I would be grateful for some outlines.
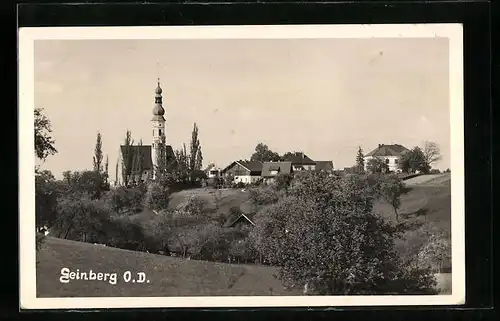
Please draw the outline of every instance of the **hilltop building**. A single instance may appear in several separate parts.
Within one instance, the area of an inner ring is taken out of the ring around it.
[[[383,159],[388,166],[389,170],[395,172],[399,171],[399,159],[405,152],[409,151],[407,148],[401,145],[397,144],[385,145],[387,144],[379,144],[377,148],[373,150],[369,153],[365,155],[364,160],[364,170],[366,171],[368,170],[367,166],[370,159],[376,158]]]

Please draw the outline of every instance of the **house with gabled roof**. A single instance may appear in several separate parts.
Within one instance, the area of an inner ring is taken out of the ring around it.
[[[233,182],[236,183],[253,184],[261,179],[262,166],[262,162],[256,161],[239,160],[233,162],[221,171],[222,175],[226,177],[229,176],[233,177]]]
[[[401,156],[410,150],[399,144],[379,144],[378,147],[373,150],[369,153],[364,156],[364,170],[367,171],[368,169],[368,163],[370,159],[377,158],[384,160],[388,167],[389,171],[393,171],[396,172],[400,171],[399,166],[399,160]]]
[[[280,161],[278,162],[264,162],[262,168],[262,173],[261,175],[265,183],[273,183],[277,176],[281,175],[292,174],[293,170],[292,162],[288,161]]]
[[[301,153],[295,153],[291,155],[286,156],[283,160],[283,161],[291,163],[293,171],[310,170],[315,170],[316,164],[316,162],[314,161],[306,155],[304,153],[300,152]]]

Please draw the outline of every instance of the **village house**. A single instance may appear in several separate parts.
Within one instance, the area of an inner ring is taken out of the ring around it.
[[[210,163],[205,169],[204,171],[208,179],[216,178],[221,176],[222,169],[217,166],[213,163]]]
[[[389,171],[400,172],[399,165],[399,160],[402,155],[409,150],[405,147],[401,145],[397,144],[385,145],[387,144],[379,144],[377,148],[365,155],[364,160],[364,170],[367,171],[368,169],[368,163],[370,159],[377,158],[384,160],[388,167]]]
[[[294,171],[309,170],[315,170],[316,164],[317,163],[303,153],[295,153],[297,154],[290,155],[286,157],[283,161],[291,163],[293,172]]]
[[[159,82],[155,91],[155,104],[152,111],[151,125],[152,127],[152,145],[133,145],[127,146],[121,145],[119,151],[119,156],[116,168],[115,186],[123,184],[122,169],[124,163],[129,163],[128,173],[129,172],[128,178],[129,182],[136,182],[140,181],[144,182],[155,177],[155,169],[157,165],[159,151],[164,146],[167,162],[175,159],[175,155],[171,146],[166,143],[166,121],[164,117],[165,111],[162,105],[162,89]]]
[[[233,182],[236,183],[253,184],[261,179],[262,163],[258,161],[246,161],[240,160],[233,162],[221,171],[223,176],[233,176]]]
[[[262,171],[261,175],[263,180],[266,184],[270,184],[275,182],[277,176],[280,175],[291,174],[293,171],[293,167],[291,162],[287,161],[281,162],[264,162],[262,166]]]

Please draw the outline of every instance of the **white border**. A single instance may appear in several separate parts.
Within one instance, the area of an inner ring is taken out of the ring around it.
[[[137,308],[188,307],[249,307],[378,306],[401,305],[452,305],[465,303],[465,270],[464,143],[463,114],[463,32],[461,24],[399,24],[395,25],[301,25],[253,26],[180,26],[145,27],[65,27],[21,28],[19,32],[19,131],[20,259],[20,309]],[[233,39],[347,38],[395,38],[393,37],[420,38],[445,37],[449,39],[449,46],[451,146],[451,171],[453,176],[451,189],[452,209],[452,295],[418,296],[261,296],[195,297],[140,297],[58,298],[36,298],[35,241],[34,197],[35,191],[33,170],[35,165],[33,117],[34,103],[34,41],[47,39]]]

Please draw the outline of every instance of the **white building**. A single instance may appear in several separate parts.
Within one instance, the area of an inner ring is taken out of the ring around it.
[[[401,145],[397,144],[385,145],[387,144],[379,144],[377,148],[365,155],[364,160],[364,170],[367,171],[368,169],[368,163],[370,159],[377,158],[384,160],[388,167],[389,171],[396,172],[400,172],[399,165],[399,160],[402,155],[409,150],[405,147]]]

